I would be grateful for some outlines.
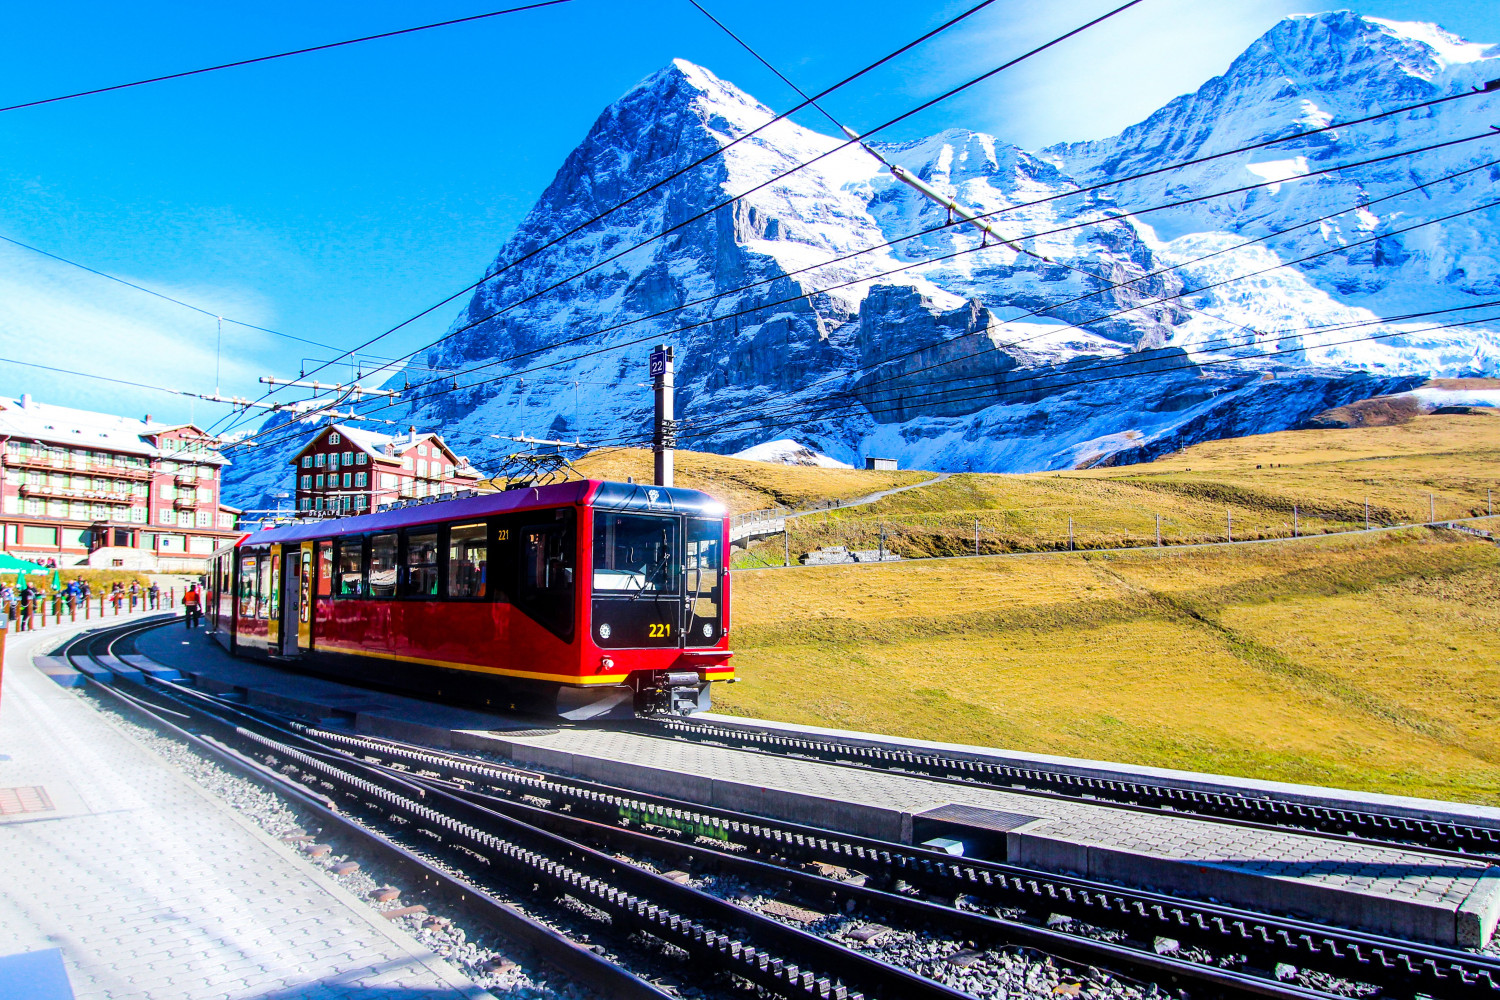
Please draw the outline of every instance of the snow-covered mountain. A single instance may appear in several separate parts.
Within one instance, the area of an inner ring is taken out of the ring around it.
[[[1198,440],[1294,427],[1318,411],[1437,376],[1500,375],[1500,320],[1432,332],[1431,327],[1500,314],[1500,308],[1373,324],[1371,320],[1500,301],[1500,209],[1474,210],[1500,198],[1500,89],[1074,195],[1081,188],[1438,97],[1471,92],[1500,77],[1500,47],[1471,44],[1436,27],[1335,13],[1287,18],[1249,47],[1224,73],[1114,137],[1029,152],[964,128],[876,149],[962,204],[987,212],[1012,245],[987,245],[857,147],[784,120],[736,143],[774,113],[710,71],[678,59],[607,108],[496,257],[492,270],[520,261],[481,287],[422,365],[451,373],[409,393],[399,420],[437,430],[478,465],[511,447],[492,433],[645,441],[650,431],[645,355],[658,340],[675,345],[682,446],[729,453],[788,437],[851,465],[870,453],[929,469],[1016,471],[1146,459]],[[242,501],[285,476],[268,455],[236,459]],[[659,181],[661,186],[604,219],[547,246],[608,208]],[[1443,143],[1442,148],[1331,172],[1331,168]],[[673,226],[675,231],[634,251],[632,246]],[[722,149],[680,178],[668,176]]]

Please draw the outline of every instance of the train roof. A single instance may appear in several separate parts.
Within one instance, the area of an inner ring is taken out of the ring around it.
[[[673,487],[595,480],[575,480],[561,483],[466,496],[439,496],[363,515],[303,520],[250,532],[241,540],[240,545],[287,543],[397,529],[415,525],[478,519],[509,512],[566,505],[588,505],[600,508],[703,515],[721,518],[727,511],[722,503],[699,491]]]

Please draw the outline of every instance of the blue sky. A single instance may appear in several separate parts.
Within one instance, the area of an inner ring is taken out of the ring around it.
[[[789,90],[710,25],[686,0],[577,0],[559,7],[0,115],[0,232],[235,317],[340,348],[375,334],[475,280],[604,106],[675,56],[701,63],[779,110],[795,103]],[[924,135],[955,125],[984,130],[1026,147],[1110,135],[1213,75],[1282,15],[1320,8],[1279,0],[1149,0],[1097,29],[906,123],[888,138]],[[0,105],[493,9],[503,3],[428,2],[80,3],[10,4],[0,47]],[[0,245],[0,356],[210,392],[220,365],[223,391],[258,396],[258,374],[294,375],[303,358],[332,353],[229,326],[218,361],[212,320],[11,247]],[[820,88],[929,29],[974,2],[890,3],[883,0],[703,0],[805,89]],[[1094,0],[1004,1],[829,100],[844,119],[866,128],[1114,5]],[[220,406],[0,364],[0,396],[28,391],[50,402],[205,421],[225,412]],[[1406,20],[1433,20],[1476,41],[1500,42],[1500,3],[1372,0],[1350,5],[1364,13]],[[387,342],[392,353],[408,350],[441,332],[457,309],[449,307]]]

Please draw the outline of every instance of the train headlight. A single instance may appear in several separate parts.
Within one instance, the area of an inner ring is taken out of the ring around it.
[[[612,633],[612,627],[607,623],[601,623],[598,627],[598,634],[600,638],[605,640],[609,639]]]
[[[712,638],[714,631],[714,627],[712,623],[704,622],[701,630],[704,638]]]

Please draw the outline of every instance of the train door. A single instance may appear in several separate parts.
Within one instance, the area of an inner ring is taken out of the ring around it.
[[[303,631],[304,611],[306,604],[306,596],[303,591],[303,582],[305,578],[304,549],[301,545],[294,547],[284,547],[280,556],[282,563],[280,577],[283,584],[277,650],[283,656],[294,657],[298,655],[305,640]]]

